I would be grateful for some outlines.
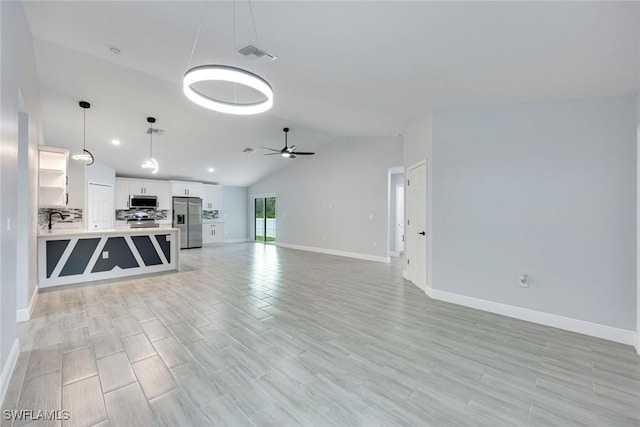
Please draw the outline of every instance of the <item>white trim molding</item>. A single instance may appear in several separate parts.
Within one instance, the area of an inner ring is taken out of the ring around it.
[[[4,408],[3,404],[8,389],[9,383],[13,373],[20,353],[20,349],[19,340],[16,338],[12,347],[9,353],[7,360],[0,373],[0,407]]]
[[[353,258],[365,260],[386,263],[391,263],[390,257],[385,257],[351,252],[341,251],[329,249],[299,245],[284,243],[276,242],[276,246],[292,249],[314,252],[331,255]]]
[[[22,309],[18,309],[16,315],[16,322],[22,322],[28,321],[31,319],[35,306],[37,300],[38,294],[39,289],[37,285],[36,285],[33,293],[30,300],[28,307]]]
[[[631,330],[627,330],[566,317],[519,307],[495,302],[435,289],[427,288],[431,290],[431,297],[435,299],[514,318],[556,328],[591,336],[632,346],[636,345],[636,332]]]

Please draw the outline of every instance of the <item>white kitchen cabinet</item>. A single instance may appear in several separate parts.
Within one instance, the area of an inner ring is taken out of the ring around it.
[[[39,149],[39,192],[38,205],[41,207],[65,207],[67,203],[67,166],[69,150],[54,147],[42,146]]]
[[[158,196],[158,183],[159,182],[155,181],[130,180],[129,189],[130,194],[133,195]]]
[[[202,184],[202,196],[203,202],[202,206],[203,210],[216,210],[220,212],[222,209],[222,186],[216,185],[212,185]]]
[[[203,237],[202,241],[203,245],[221,244],[224,243],[224,224],[218,223],[204,223],[203,226]]]
[[[158,208],[164,210],[172,210],[173,206],[172,200],[172,196],[171,183],[167,181],[158,181],[157,184]]]
[[[115,198],[115,209],[120,210],[129,209],[130,184],[130,180],[120,178],[116,178]]]
[[[175,197],[202,197],[202,184],[195,182],[175,181],[171,181],[172,189],[172,195]]]

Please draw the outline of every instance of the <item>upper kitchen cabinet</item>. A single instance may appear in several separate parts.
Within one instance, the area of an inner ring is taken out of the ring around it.
[[[158,196],[158,185],[156,181],[130,180],[129,189],[129,193],[132,195],[137,195]]]
[[[120,178],[116,178],[115,199],[115,209],[120,210],[124,210],[129,209],[129,200],[130,194],[129,190],[130,182],[129,180]]]
[[[203,202],[202,206],[203,210],[213,210],[222,211],[222,186],[216,185],[212,185],[202,184],[202,196]]]
[[[200,183],[193,182],[175,181],[171,181],[172,189],[172,193],[173,197],[202,197],[202,184]]]
[[[157,189],[158,203],[159,209],[166,210],[172,210],[173,208],[171,183],[167,181],[157,181]]]
[[[39,149],[39,192],[38,205],[41,207],[65,207],[67,203],[67,166],[69,154],[69,150],[54,147],[42,146]]]

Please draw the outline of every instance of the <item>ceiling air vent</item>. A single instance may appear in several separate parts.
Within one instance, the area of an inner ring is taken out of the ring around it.
[[[243,153],[252,154],[256,152],[257,150],[258,149],[248,147],[243,150]]]
[[[251,60],[257,62],[269,62],[277,59],[277,56],[264,51],[250,44],[249,44],[237,50],[237,52],[241,54]]]
[[[154,128],[148,128],[146,132],[146,134],[151,134],[159,136],[164,134],[165,130],[158,129]]]

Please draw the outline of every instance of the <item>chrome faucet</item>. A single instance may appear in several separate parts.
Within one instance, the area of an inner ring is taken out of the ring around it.
[[[54,211],[49,213],[49,217],[48,228],[50,231],[52,228],[52,216],[56,214],[58,214],[63,221],[66,217],[65,215],[58,211]]]

